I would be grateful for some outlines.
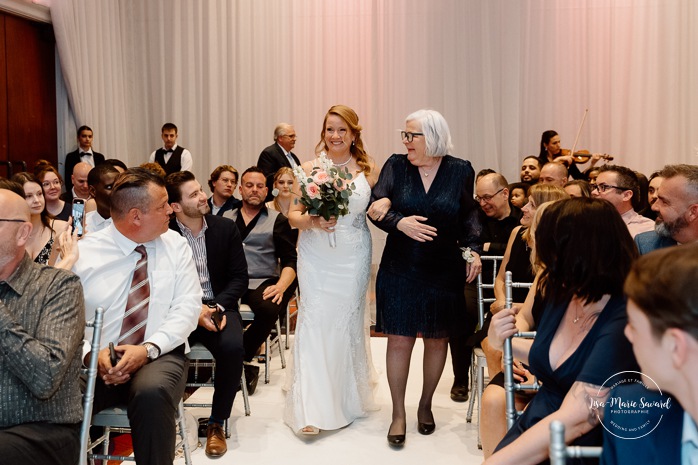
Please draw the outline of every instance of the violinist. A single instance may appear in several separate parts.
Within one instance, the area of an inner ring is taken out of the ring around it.
[[[579,169],[575,163],[584,163],[591,161],[590,168],[595,166],[601,158],[612,159],[612,157],[597,153],[592,154],[587,151],[579,151],[572,154],[570,150],[561,148],[561,141],[557,132],[553,130],[548,130],[543,132],[541,137],[539,158],[541,166],[552,161],[563,163],[568,167],[570,176],[574,179],[586,179],[586,177]]]

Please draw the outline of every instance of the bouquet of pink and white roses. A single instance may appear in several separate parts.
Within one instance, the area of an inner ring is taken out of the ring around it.
[[[356,185],[351,181],[354,176],[345,169],[341,170],[334,166],[331,160],[327,159],[325,153],[321,152],[317,161],[318,166],[314,166],[309,175],[299,166],[294,169],[294,173],[299,182],[301,192],[300,203],[306,206],[310,215],[321,216],[327,221],[332,217],[338,218],[349,213],[348,207],[349,199]]]

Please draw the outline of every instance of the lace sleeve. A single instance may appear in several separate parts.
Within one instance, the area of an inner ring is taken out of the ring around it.
[[[372,190],[371,203],[382,198],[388,198],[392,201],[393,188],[395,181],[395,171],[399,158],[404,155],[393,154],[386,162],[384,166],[382,167],[378,181]],[[370,221],[379,228],[388,233],[397,231],[397,223],[404,217],[401,213],[395,210],[391,207],[382,220],[378,221],[369,217]]]

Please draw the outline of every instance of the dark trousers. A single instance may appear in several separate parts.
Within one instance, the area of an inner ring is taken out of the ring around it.
[[[80,425],[69,425],[45,423],[28,423],[0,429],[0,465],[15,465],[19,464],[36,465],[54,464],[65,465],[75,465],[78,461],[80,449],[80,440],[79,435]]]
[[[118,386],[108,387],[98,377],[95,391],[94,412],[119,404],[127,403],[127,412],[132,432],[134,455],[138,464],[161,465],[171,465],[174,459],[175,451],[176,417],[178,405],[184,393],[188,360],[184,354],[184,345],[159,357],[155,361],[148,363],[135,373],[129,382]]]
[[[467,322],[466,320],[466,331],[461,335],[449,339],[454,377],[454,385],[458,385],[467,386],[469,381],[469,372],[472,358],[473,346],[471,338],[478,323],[477,294],[477,287],[475,283],[466,283],[464,292],[465,294]]]
[[[189,337],[190,344],[199,342],[205,346],[213,356],[216,362],[213,397],[211,414],[212,418],[222,422],[230,417],[235,396],[241,380],[244,351],[243,346],[242,323],[239,311],[227,311],[224,313],[226,320],[226,325],[221,332],[210,331],[199,326]]]
[[[244,333],[243,339],[245,355],[243,360],[250,362],[273,329],[278,318],[286,309],[288,304],[294,293],[297,286],[297,280],[293,281],[286,290],[281,303],[277,304],[273,303],[271,299],[264,300],[262,296],[265,289],[278,281],[278,277],[263,282],[260,286],[255,289],[248,289],[241,299],[241,303],[249,305],[255,316],[253,321]]]

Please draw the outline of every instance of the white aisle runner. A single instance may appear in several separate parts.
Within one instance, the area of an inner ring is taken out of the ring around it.
[[[295,435],[281,420],[284,402],[283,384],[286,370],[281,369],[278,353],[273,357],[270,384],[263,384],[263,366],[261,366],[260,379],[256,392],[250,398],[252,415],[244,417],[241,393],[236,398],[230,425],[231,437],[228,441],[228,452],[220,459],[208,459],[202,447],[194,451],[192,458],[195,465],[214,463],[218,465],[342,465],[397,464],[401,465],[478,464],[482,462],[482,452],[477,449],[477,412],[475,412],[472,425],[465,422],[468,403],[456,403],[450,400],[449,392],[453,380],[450,357],[447,361],[443,376],[435,394],[433,411],[437,429],[432,435],[424,436],[417,432],[416,412],[421,388],[422,342],[418,339],[413,354],[406,403],[408,418],[406,444],[402,450],[393,450],[387,445],[386,437],[391,415],[390,395],[385,374],[385,355],[387,338],[375,338],[371,339],[374,363],[381,376],[376,399],[381,409],[343,429],[303,438]],[[196,392],[192,399],[210,399],[212,390],[205,388]],[[194,415],[203,416],[208,414],[205,409],[189,409]],[[183,464],[185,460],[179,459],[176,464]],[[286,351],[286,358],[290,358],[290,351]]]

